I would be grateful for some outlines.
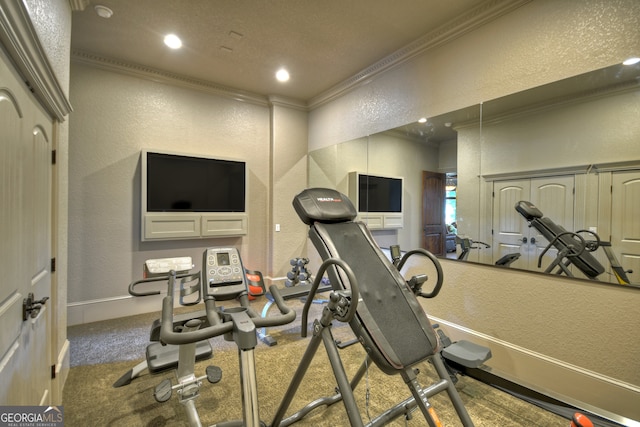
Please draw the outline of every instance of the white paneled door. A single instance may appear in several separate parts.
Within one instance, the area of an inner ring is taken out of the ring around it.
[[[51,378],[52,374],[50,302],[44,304],[39,311],[24,312],[24,303],[33,295],[32,302],[51,296],[51,235],[52,153],[51,142],[53,125],[51,119],[41,108],[2,51],[0,51],[0,170],[1,182],[0,205],[0,269],[2,277],[0,281],[0,382],[0,405],[46,405],[51,403]]]
[[[514,209],[517,202],[523,200],[531,202],[539,208],[545,216],[550,218],[556,223],[568,230],[573,230],[574,210],[574,176],[556,176],[552,177],[536,178],[494,182],[493,219],[493,261],[495,262],[503,256],[512,253],[521,253],[520,258],[510,266],[535,271],[543,271],[555,258],[556,251],[549,250],[538,267],[539,256],[549,242],[534,229],[529,227],[526,219]]]
[[[613,251],[624,270],[632,270],[632,273],[627,273],[630,282],[635,284],[640,283],[640,171],[614,172],[612,178],[612,215],[611,240]]]

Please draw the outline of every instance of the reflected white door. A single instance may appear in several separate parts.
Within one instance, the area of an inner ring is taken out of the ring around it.
[[[531,180],[531,196],[530,201],[535,205],[543,212],[544,216],[549,218],[559,225],[569,231],[574,231],[574,176],[558,176],[560,177],[537,178]],[[529,254],[529,269],[535,271],[539,270],[544,271],[555,258],[557,254],[556,250],[552,248],[549,249],[541,261],[541,268],[537,267],[540,260],[539,256],[549,243],[543,236],[538,233],[535,229],[531,229],[531,236],[528,248]]]
[[[612,179],[612,215],[611,240],[613,251],[624,270],[633,270],[633,273],[626,273],[632,284],[640,283],[640,171],[635,171],[613,173]]]
[[[573,231],[574,209],[574,176],[557,176],[549,177],[515,180],[511,181],[495,181],[494,186],[493,232],[493,262],[505,255],[517,252],[521,254],[520,258],[510,266],[535,271],[544,271],[551,262],[555,259],[556,251],[551,248],[542,259],[538,260],[540,255],[549,242],[533,228],[529,227],[527,222],[515,209],[516,202],[523,200],[530,201],[540,209],[544,215],[569,231]],[[542,265],[537,267],[540,260]]]
[[[508,254],[517,253],[521,254],[520,258],[511,265],[513,268],[528,269],[528,261],[523,250],[528,244],[530,231],[526,222],[515,209],[516,202],[523,200],[529,200],[531,184],[529,179],[511,181],[494,181],[493,202],[493,263]]]

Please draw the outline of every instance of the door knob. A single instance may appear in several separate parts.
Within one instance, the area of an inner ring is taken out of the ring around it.
[[[27,297],[23,301],[23,312],[22,310],[23,317],[23,321],[26,321],[29,317],[33,318],[37,317],[38,314],[43,306],[50,297],[45,297],[39,300],[35,300],[34,293],[29,293]]]
[[[522,243],[526,244],[527,242],[527,237],[523,237],[522,239]]]
[[[534,238],[533,236],[530,240],[531,244],[535,244],[536,242],[535,236]]]

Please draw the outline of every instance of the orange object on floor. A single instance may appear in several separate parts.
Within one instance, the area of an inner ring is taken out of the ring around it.
[[[579,413],[575,413],[572,418],[572,423],[571,421],[570,427],[594,427],[593,423],[591,421],[588,417],[583,414]]]

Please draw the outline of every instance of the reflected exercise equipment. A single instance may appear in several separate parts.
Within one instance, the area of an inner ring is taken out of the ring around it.
[[[468,238],[457,235],[455,236],[456,242],[461,247],[461,251],[457,259],[460,260],[467,260],[471,249],[487,249],[492,247],[488,244],[480,241],[474,241]],[[504,267],[508,267],[514,262],[520,258],[521,254],[519,253],[510,253],[503,256],[495,262],[496,266]]]
[[[478,241],[474,241],[469,238],[458,236],[460,235],[455,235],[456,244],[460,245],[461,251],[457,259],[460,260],[467,260],[471,249],[487,249],[491,247],[489,244],[482,242]]]
[[[568,231],[543,214],[534,204],[528,201],[518,201],[515,206],[516,211],[522,215],[528,223],[530,227],[534,227],[549,243],[538,257],[538,267],[541,268],[543,258],[552,246],[558,251],[552,263],[546,268],[545,273],[565,274],[570,277],[574,277],[568,267],[573,264],[589,279],[594,280],[606,270],[603,266],[591,253],[602,247],[611,265],[613,273],[620,284],[630,284],[627,274],[633,271],[625,269],[621,266],[611,248],[611,243],[602,241],[596,233],[588,230],[579,230],[575,232]],[[587,240],[580,234],[586,234],[591,236],[594,240]]]

